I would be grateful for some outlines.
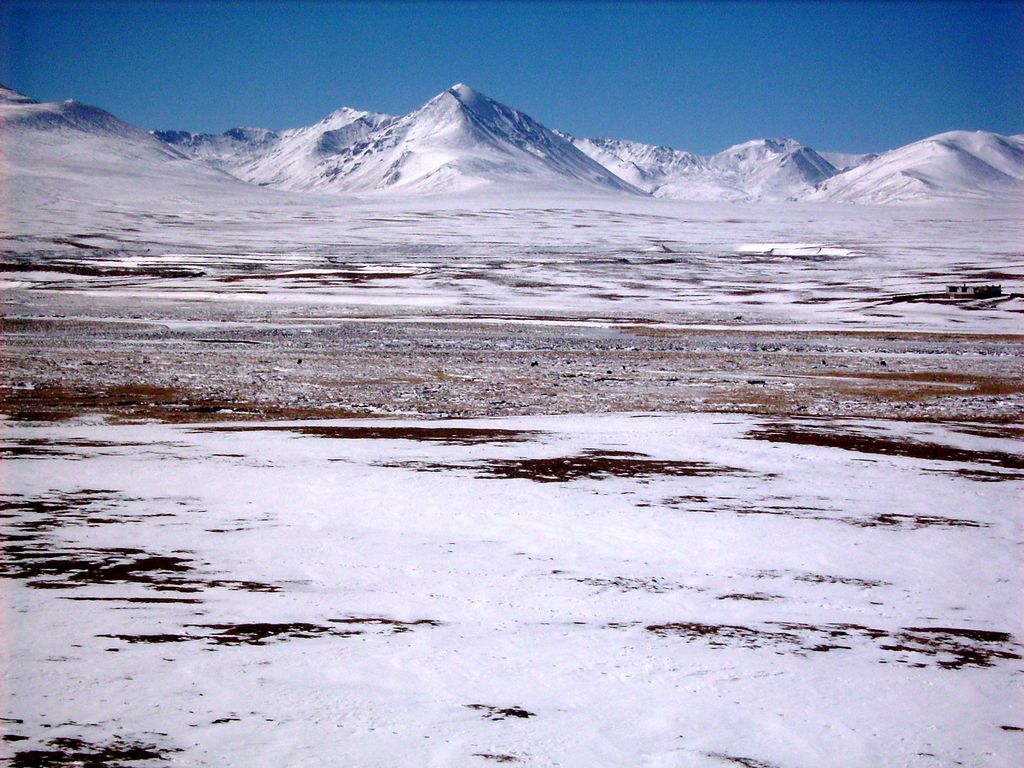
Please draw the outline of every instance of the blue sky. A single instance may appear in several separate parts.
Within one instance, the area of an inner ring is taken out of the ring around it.
[[[242,124],[282,129],[311,123],[341,105],[398,114],[409,111],[452,84],[461,81],[554,127],[579,135],[629,138],[708,154],[757,136],[791,136],[822,150],[879,151],[952,128],[1024,133],[1024,5],[1017,3],[711,3],[287,3],[31,3],[7,0],[0,7],[0,81],[43,101],[71,98],[98,105],[141,127],[220,131]]]

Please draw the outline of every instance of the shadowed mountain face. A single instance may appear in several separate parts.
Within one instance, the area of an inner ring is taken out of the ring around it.
[[[71,100],[60,102],[38,102],[0,84],[0,132],[4,138],[5,159],[15,167],[32,163],[40,176],[58,174],[63,164],[72,159],[81,166],[99,168],[134,161],[141,172],[146,163],[181,163],[200,177],[223,176],[200,164],[190,160],[187,153],[171,147],[167,143],[97,107]],[[130,174],[131,168],[129,164],[121,170]]]

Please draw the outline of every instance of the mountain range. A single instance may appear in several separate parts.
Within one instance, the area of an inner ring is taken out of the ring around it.
[[[0,122],[6,158],[14,171],[41,178],[59,178],[72,170],[97,183],[105,175],[158,180],[161,191],[180,184],[229,186],[255,185],[288,191],[362,195],[434,195],[489,190],[606,193],[684,200],[746,202],[802,200],[878,204],[955,200],[1016,199],[1024,196],[1024,137],[961,131],[945,132],[884,153],[859,155],[816,151],[790,138],[752,140],[709,156],[624,140],[576,137],[549,129],[522,112],[499,103],[465,85],[458,83],[403,117],[341,107],[314,125],[279,132],[260,128],[235,128],[219,135],[176,130],[143,132],[100,109],[72,101],[40,103],[0,85]]]

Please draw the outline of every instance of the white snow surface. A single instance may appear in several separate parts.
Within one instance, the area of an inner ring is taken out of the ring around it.
[[[750,439],[773,424],[735,415],[625,415],[477,421],[282,423],[274,431],[214,431],[183,426],[5,425],[4,535],[9,543],[4,580],[4,733],[0,755],[56,748],[60,740],[147,745],[170,763],[195,766],[488,765],[499,759],[527,766],[931,766],[1016,767],[1024,761],[1021,641],[1024,631],[1019,572],[1021,479],[983,483],[958,469],[1005,472],[986,463],[921,459]],[[799,429],[954,447],[972,454],[1022,451],[1021,441],[971,435],[969,426],[807,420]],[[546,482],[543,469],[506,477],[492,468],[530,468],[530,461],[592,455],[622,460],[697,462],[695,474],[604,475]],[[463,445],[387,436],[395,428],[528,430],[510,442],[469,441]],[[329,429],[383,429],[373,438],[347,439]]]

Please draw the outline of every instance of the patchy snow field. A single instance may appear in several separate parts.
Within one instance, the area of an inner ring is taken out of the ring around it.
[[[74,292],[138,302],[190,302],[196,305],[238,300],[272,311],[305,304],[339,316],[461,316],[627,318],[692,325],[910,330],[940,332],[1019,333],[1024,290],[1024,212],[1017,204],[898,206],[688,203],[606,196],[572,199],[469,196],[432,200],[372,201],[243,190],[248,196],[175,201],[173,214],[160,201],[98,207],[37,198],[27,194],[11,201],[6,234],[0,241],[8,255],[3,268],[9,314],[33,314],[41,292]],[[1001,283],[1005,295],[992,301],[951,303],[890,302],[894,294],[943,291],[948,283]]]
[[[1024,758],[1020,493],[1024,476],[1024,435],[1014,426],[825,420],[763,420],[748,416],[692,414],[543,417],[466,421],[352,421],[193,425],[4,424],[3,550],[5,750],[13,765],[152,764],[259,766],[525,765],[544,766],[1019,766]]]

